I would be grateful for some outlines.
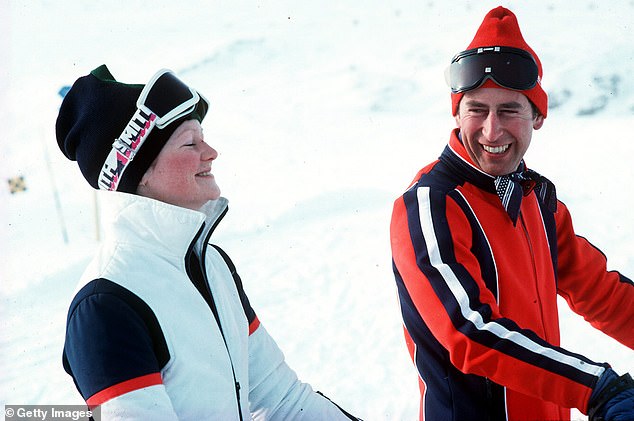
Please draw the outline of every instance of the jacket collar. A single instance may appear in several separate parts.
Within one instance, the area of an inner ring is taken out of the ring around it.
[[[448,166],[451,172],[457,174],[463,180],[475,185],[479,188],[492,193],[496,193],[495,182],[495,177],[483,171],[477,167],[469,156],[459,137],[459,129],[454,129],[451,134],[449,142],[439,158],[441,162]]]
[[[550,212],[555,212],[557,208],[556,190],[554,184],[545,177],[526,167],[524,160],[521,161],[516,171],[510,174],[495,177],[479,169],[470,158],[459,136],[459,128],[452,131],[449,143],[441,155],[439,159],[448,169],[450,173],[457,175],[460,183],[468,182],[481,189],[497,195],[512,221],[516,223],[523,197],[528,195],[534,190],[540,203],[546,207]]]
[[[208,242],[216,227],[224,217],[228,210],[228,200],[222,197],[221,198],[207,202],[200,210],[205,216],[205,224],[201,233],[196,240],[194,245],[194,249],[198,256],[202,256],[203,254],[204,247]]]
[[[224,197],[209,202],[198,211],[188,209],[172,205],[156,200],[132,194],[117,192],[100,192],[105,209],[104,216],[109,219],[106,228],[106,239],[116,242],[125,242],[135,246],[146,248],[151,247],[157,251],[179,256],[183,256],[193,247],[199,255],[213,232],[228,210],[228,201]]]

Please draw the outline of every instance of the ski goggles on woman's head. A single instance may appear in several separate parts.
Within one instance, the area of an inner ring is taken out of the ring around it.
[[[100,189],[111,190],[116,190],[123,174],[144,142],[154,128],[162,129],[177,120],[193,113],[197,110],[199,102],[203,102],[203,114],[208,109],[209,103],[204,97],[181,81],[170,70],[162,69],[154,75],[150,81],[145,85],[136,103],[137,109],[119,137],[112,143],[112,148],[103,165],[98,182]]]
[[[150,81],[146,84],[137,101],[137,107],[148,114],[152,114],[156,115],[156,127],[162,129],[174,121],[194,111],[195,108],[202,96],[196,91],[188,86],[180,80],[169,70],[163,69],[156,73]],[[203,100],[207,102],[203,96]]]
[[[511,47],[495,47],[482,47],[463,51],[455,56],[447,70],[445,76],[453,94],[455,94],[478,88],[489,78],[502,87],[515,90],[527,90],[533,88],[538,83],[538,66],[534,59],[527,51]]]

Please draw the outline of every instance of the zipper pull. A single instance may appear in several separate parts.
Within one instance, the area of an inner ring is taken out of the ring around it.
[[[239,413],[239,417],[240,421],[244,420],[242,413],[241,401],[240,396],[240,391],[241,387],[239,382],[235,380],[235,387],[237,403],[237,408]],[[235,377],[235,372],[234,375]]]

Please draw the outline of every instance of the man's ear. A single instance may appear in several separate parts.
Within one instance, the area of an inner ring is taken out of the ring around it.
[[[544,117],[540,114],[534,119],[533,126],[534,130],[536,130],[540,129],[543,125],[544,121]]]
[[[460,113],[459,108],[454,116],[454,118],[456,122],[457,127],[460,128],[461,126]]]

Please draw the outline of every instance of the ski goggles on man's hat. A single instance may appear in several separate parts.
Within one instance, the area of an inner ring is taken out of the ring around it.
[[[501,87],[521,91],[533,88],[538,82],[539,77],[537,64],[531,54],[523,50],[511,47],[492,46],[494,47],[480,47],[464,51],[455,55],[445,74],[448,83],[451,88],[452,93],[456,94],[478,88],[489,78]]]
[[[98,182],[100,189],[109,190],[115,190],[124,172],[154,128],[161,129],[181,118],[196,112],[198,107],[202,106],[202,118],[210,105],[204,97],[177,78],[170,70],[162,69],[156,73],[143,89],[136,103],[137,109],[121,134],[112,144],[112,148],[103,165]]]

